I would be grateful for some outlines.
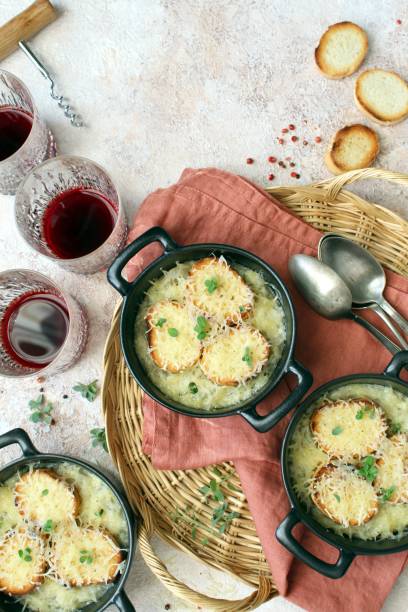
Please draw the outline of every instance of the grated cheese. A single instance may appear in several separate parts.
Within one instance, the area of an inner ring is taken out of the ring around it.
[[[376,489],[381,496],[385,491],[389,490],[387,502],[392,503],[408,503],[408,434],[400,434],[393,436],[385,441],[381,449],[380,456],[376,463],[378,471],[377,477],[374,483]]]

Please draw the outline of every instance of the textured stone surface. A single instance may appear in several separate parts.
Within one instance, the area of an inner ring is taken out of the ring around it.
[[[365,120],[353,104],[353,77],[342,81],[328,81],[318,74],[313,63],[313,49],[322,31],[331,23],[347,19],[354,20],[367,29],[371,46],[365,65],[393,68],[408,77],[406,60],[408,48],[408,8],[395,0],[374,3],[313,0],[307,2],[254,0],[148,0],[136,2],[122,0],[54,1],[62,13],[59,19],[33,40],[33,48],[56,76],[58,86],[82,114],[88,127],[79,130],[71,127],[48,94],[46,82],[20,51],[3,62],[1,66],[15,73],[28,85],[42,114],[57,137],[60,152],[88,156],[108,168],[119,188],[130,218],[141,201],[151,190],[173,183],[185,166],[216,166],[237,172],[262,183],[271,171],[276,175],[275,184],[294,182],[289,169],[271,168],[266,160],[269,155],[293,157],[303,183],[329,176],[323,162],[323,151],[332,133],[345,123]],[[101,423],[99,400],[90,405],[70,391],[76,381],[100,380],[102,350],[116,296],[102,273],[82,278],[65,272],[29,250],[17,235],[13,220],[13,198],[0,196],[0,268],[27,267],[46,273],[85,304],[90,318],[90,339],[84,356],[73,369],[44,382],[46,396],[55,403],[56,425],[49,434],[29,423],[27,401],[37,395],[40,384],[30,379],[20,383],[0,379],[0,433],[18,425],[27,429],[40,450],[66,453],[90,459],[111,471],[113,466],[102,450],[91,451],[88,430]],[[174,573],[196,588],[212,595],[236,598],[249,591],[245,587],[159,543],[156,548]],[[169,603],[174,611],[196,609],[173,597],[151,574],[138,555],[127,589],[138,610],[154,612]],[[389,128],[377,127],[383,148],[377,165],[408,172],[408,122]],[[358,186],[359,191],[408,218],[406,191],[378,182],[370,187]],[[396,612],[407,609],[408,575],[401,577],[384,610]],[[0,0],[0,23],[28,5],[28,0]],[[279,146],[275,139],[289,122],[296,124],[299,141]],[[279,598],[263,606],[264,612],[296,609]],[[244,161],[251,155],[256,162],[249,167]],[[322,144],[314,143],[315,136],[322,136]]]

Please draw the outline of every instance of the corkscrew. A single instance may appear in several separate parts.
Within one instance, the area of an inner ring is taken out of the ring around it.
[[[57,103],[71,123],[75,127],[80,127],[84,125],[79,115],[75,113],[62,95],[58,95],[55,91],[55,83],[48,71],[42,63],[29,47],[26,41],[20,39],[19,46],[37,68],[44,78],[46,78],[50,85],[50,95]]]
[[[81,127],[83,123],[79,115],[75,113],[64,97],[56,93],[54,80],[46,68],[30,48],[26,41],[39,32],[46,26],[54,21],[58,15],[50,0],[35,0],[31,5],[4,25],[0,26],[0,61],[19,48],[27,55],[50,85],[50,95],[57,103],[73,126],[77,127]]]

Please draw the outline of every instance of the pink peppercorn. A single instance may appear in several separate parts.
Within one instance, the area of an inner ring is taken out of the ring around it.
[[[247,158],[246,163],[250,165],[254,163],[254,159],[252,158]]]

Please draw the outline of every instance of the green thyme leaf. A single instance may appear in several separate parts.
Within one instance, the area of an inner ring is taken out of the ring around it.
[[[92,441],[92,445],[93,447],[102,446],[102,447],[107,453],[108,451],[105,428],[95,428],[91,430],[90,429],[90,433]]]
[[[336,436],[343,432],[343,428],[341,426],[337,426],[332,430],[331,434]]]
[[[41,495],[43,496],[47,496],[49,494],[49,490],[47,489],[43,489]]]
[[[198,387],[195,382],[190,382],[188,386],[190,393],[194,394],[198,393]]]
[[[361,409],[359,409],[355,416],[356,419],[358,420],[362,420],[364,416],[364,411]]]
[[[158,321],[155,322],[155,326],[161,328],[167,320],[166,318],[159,318]]]
[[[175,328],[169,328],[168,330],[168,334],[172,337],[177,337],[179,334],[178,330]]]
[[[42,529],[43,531],[47,533],[51,532],[53,528],[53,521],[50,519],[49,519],[43,524]]]
[[[95,511],[95,516],[100,517],[104,514],[104,510],[103,508],[101,509],[96,512]]]
[[[245,307],[243,306],[239,306],[239,310],[242,314],[245,310]]]
[[[53,406],[51,402],[45,402],[45,397],[42,393],[36,400],[32,400],[28,403],[30,408],[32,412],[29,418],[31,422],[36,423],[44,423],[51,426],[53,419],[51,414],[53,410]]]
[[[210,329],[210,326],[207,320],[204,316],[200,315],[199,315],[196,320],[196,325],[193,330],[197,333],[197,339],[202,340],[204,340],[208,333]]]
[[[36,410],[37,409],[43,404],[44,400],[44,395],[42,394],[38,396],[39,397],[35,400],[30,400],[29,402],[29,406],[32,410]]]
[[[217,289],[218,285],[217,279],[216,278],[213,278],[205,280],[205,285],[209,294],[211,294]]]
[[[21,549],[18,550],[18,555],[20,558],[21,559],[22,559],[24,555],[24,551]]]
[[[208,545],[209,541],[207,537],[201,539],[201,544],[205,546]]]
[[[358,468],[358,473],[369,482],[373,482],[377,476],[378,470],[375,465],[375,458],[369,455],[364,458],[359,469]]]
[[[392,485],[392,486],[386,489],[381,491],[382,495],[382,500],[383,502],[387,502],[392,496],[395,491],[396,491],[397,487],[394,485]]]
[[[246,347],[242,358],[242,361],[246,362],[249,367],[252,367],[253,363],[253,361],[249,347]]]
[[[402,427],[400,423],[392,423],[390,427],[390,432],[392,436],[401,432]]]
[[[222,473],[221,472],[218,468],[214,467],[212,470],[213,474],[220,478],[222,477]]]
[[[334,492],[334,496],[338,503],[339,502],[340,502],[341,499],[339,495],[335,493]]]
[[[97,386],[97,378],[88,384],[78,383],[73,387],[73,390],[79,392],[83,398],[87,399],[89,402],[93,402],[95,400],[98,391]]]

